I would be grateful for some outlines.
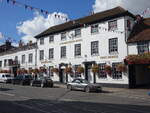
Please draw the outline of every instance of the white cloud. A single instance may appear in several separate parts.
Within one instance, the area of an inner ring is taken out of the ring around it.
[[[0,31],[0,40],[2,40],[4,38],[2,33]]]
[[[43,16],[38,13],[35,13],[35,17],[33,19],[24,21],[23,22],[19,22],[17,26],[18,33],[20,34],[24,34],[24,37],[23,35],[22,39],[25,43],[29,41],[29,40],[33,40],[31,41],[35,42],[35,39],[33,37],[42,32],[48,28],[55,25],[60,24],[67,21],[65,20],[67,19],[64,19],[69,17],[66,15],[68,14],[59,13],[53,12],[55,13],[50,14],[46,17]],[[60,15],[60,17],[59,18],[54,16],[56,15],[54,14]],[[63,17],[61,16],[66,17],[64,18],[60,18]]]
[[[98,12],[113,8],[119,6],[120,6],[126,9],[135,14],[142,14],[142,13],[146,8],[150,8],[150,0],[95,0],[95,5],[94,3],[93,8],[94,12]],[[150,10],[149,12],[146,16],[145,14],[145,17],[149,17],[150,15]]]

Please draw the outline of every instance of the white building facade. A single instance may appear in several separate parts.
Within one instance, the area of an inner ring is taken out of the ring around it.
[[[36,36],[37,40],[38,47],[37,58],[37,65],[40,67],[44,66],[48,69],[50,73],[52,67],[55,67],[59,69],[59,73],[54,73],[50,75],[54,81],[57,81],[65,83],[72,80],[74,77],[79,76],[86,79],[92,83],[94,82],[104,84],[113,84],[123,86],[128,86],[129,82],[128,76],[128,72],[123,73],[116,70],[116,66],[120,63],[124,63],[124,59],[129,53],[127,45],[127,39],[134,24],[134,20],[135,18],[132,14],[125,10],[119,7],[104,12],[92,15],[91,16],[72,21],[56,26],[52,27],[40,34]],[[100,72],[96,74],[96,78],[95,79],[91,70],[94,64],[98,64]],[[80,65],[84,67],[84,73],[80,75],[76,75],[76,67]],[[112,72],[110,76],[106,73],[104,69],[105,65],[108,65],[112,67]],[[67,66],[71,66],[73,70],[73,74],[66,74],[64,71]],[[107,15],[110,11],[111,13]]]

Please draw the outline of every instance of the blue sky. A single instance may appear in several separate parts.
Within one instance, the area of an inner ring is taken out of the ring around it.
[[[94,4],[94,0],[17,0],[19,1],[26,4],[39,8],[44,9],[52,13],[55,12],[60,12],[64,13],[68,15],[70,19],[73,19],[88,15],[89,13],[92,9],[92,5]],[[21,39],[19,38],[23,35],[19,35],[16,29],[16,27],[17,23],[30,19],[32,19],[34,15],[33,12],[34,11],[26,10],[24,8],[16,6],[11,4],[7,4],[6,0],[2,0],[4,1],[0,3],[0,32],[1,32],[5,35],[7,35],[15,38],[16,39]]]
[[[55,19],[54,16],[55,12],[59,13],[59,14],[69,18],[70,20],[75,19],[89,15],[91,11],[98,12],[113,8],[119,6],[121,6],[126,9],[135,14],[141,14],[146,8],[150,8],[150,0],[15,0],[22,3],[35,7],[43,9],[48,11],[52,14],[51,15],[45,16],[42,15],[29,10],[25,10],[25,8],[16,6],[17,5],[8,4],[6,1],[8,0],[0,0],[4,2],[0,2],[0,33],[2,33],[5,35],[12,37],[16,40],[20,40],[21,39],[26,42],[30,40],[31,40],[35,41],[33,37],[51,26],[65,22],[64,20],[59,19]],[[150,17],[150,11],[144,16],[146,17]],[[5,40],[0,39],[0,43],[1,43]]]

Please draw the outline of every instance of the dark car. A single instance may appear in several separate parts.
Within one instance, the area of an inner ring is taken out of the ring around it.
[[[77,78],[72,81],[73,82],[67,83],[67,88],[70,90],[76,89],[77,90],[82,90],[86,92],[96,91],[99,92],[97,91],[102,91],[102,87],[98,84],[93,84],[88,82],[87,80],[79,78]]]
[[[48,77],[39,77],[36,79],[31,81],[30,84],[32,86],[38,86],[43,88],[44,87],[53,87],[53,80],[52,80]]]
[[[30,85],[30,81],[32,80],[32,76],[27,74],[28,75],[19,75],[13,78],[15,79],[12,80],[12,84],[16,84],[25,85]]]

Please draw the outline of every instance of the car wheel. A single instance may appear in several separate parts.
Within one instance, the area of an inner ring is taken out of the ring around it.
[[[89,93],[90,92],[90,88],[88,87],[89,86],[85,87],[85,92]]]
[[[72,86],[70,84],[69,86],[68,84],[67,89],[72,90]]]
[[[21,80],[20,85],[24,85],[24,82],[22,81]]]
[[[41,88],[45,87],[44,86],[43,82],[42,84],[41,82]]]
[[[33,82],[30,82],[30,86],[33,86]]]

